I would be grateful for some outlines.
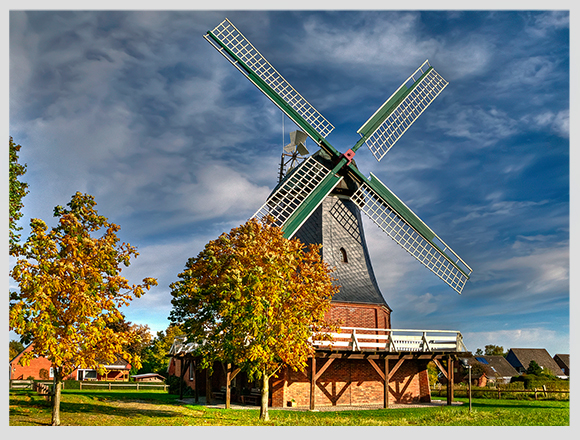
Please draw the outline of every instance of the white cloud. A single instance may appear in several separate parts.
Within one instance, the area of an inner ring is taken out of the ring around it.
[[[509,273],[518,272],[519,286],[522,295],[527,297],[541,295],[559,295],[568,291],[569,283],[569,250],[567,245],[558,245],[551,247],[539,247],[528,244],[528,255],[515,256],[505,259],[500,258],[487,264],[484,270],[493,272],[497,278],[502,279]],[[513,298],[514,291],[507,293]],[[519,248],[524,246],[520,243]]]
[[[267,187],[259,187],[249,182],[247,178],[235,170],[218,163],[208,163],[196,175],[196,181],[191,183],[183,183],[177,190],[175,195],[184,206],[188,206],[192,216],[192,220],[204,220],[208,218],[220,217],[229,213],[238,213],[252,210],[257,210],[266,199],[271,190]]]
[[[454,104],[444,109],[442,109],[432,118],[436,118],[436,125],[448,135],[454,137],[468,139],[472,141],[471,147],[477,148],[488,147],[494,145],[501,140],[510,137],[518,132],[518,121],[509,116],[506,112],[500,109],[493,107],[486,109],[473,106],[465,107],[458,104]]]
[[[314,61],[328,63],[335,65],[346,65],[351,67],[362,63],[368,68],[380,66],[385,66],[387,60],[396,66],[408,68],[410,59],[416,63],[426,53],[432,53],[436,45],[435,40],[427,40],[423,41],[417,38],[417,28],[419,24],[419,15],[415,13],[398,13],[391,15],[366,13],[358,17],[358,26],[338,27],[331,27],[318,20],[315,16],[308,18],[304,23],[304,39],[307,43],[300,42],[297,46],[303,49],[293,56],[296,61],[308,64]],[[405,57],[400,56],[401,51],[405,53]]]
[[[496,86],[506,89],[521,86],[527,87],[534,86],[542,86],[551,79],[557,66],[555,61],[545,56],[535,56],[514,60],[504,71],[504,78]]]
[[[544,38],[548,32],[555,30],[563,29],[569,27],[569,11],[545,11],[547,12],[536,13],[529,15],[527,21],[528,26],[524,29],[528,34],[536,38]]]
[[[535,116],[532,119],[535,124],[540,128],[548,128],[557,135],[563,138],[569,138],[569,110],[563,110],[556,113],[548,110]]]
[[[462,332],[464,342],[469,350],[474,353],[478,347],[484,350],[486,345],[493,345],[502,346],[506,352],[511,348],[543,348],[550,347],[550,355],[570,353],[569,338],[568,334],[542,327],[536,328],[524,328],[505,330],[494,330],[478,332]]]

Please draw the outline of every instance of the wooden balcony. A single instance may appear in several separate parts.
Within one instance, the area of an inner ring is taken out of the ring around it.
[[[312,343],[317,351],[324,350],[338,351],[371,352],[388,354],[409,353],[450,353],[467,352],[461,333],[453,330],[425,330],[403,329],[388,329],[341,327],[338,332],[330,332],[325,334],[331,339],[312,337]]]

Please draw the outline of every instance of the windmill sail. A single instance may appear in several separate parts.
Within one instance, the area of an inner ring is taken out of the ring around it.
[[[451,287],[460,294],[472,271],[470,267],[452,250],[418,217],[393,193],[375,176],[371,174],[371,179],[361,185],[351,198],[356,205],[388,235],[397,243]]]
[[[285,178],[274,191],[265,203],[251,218],[261,219],[269,216],[274,219],[274,224],[282,229],[286,238],[291,238],[323,200],[340,182],[342,178],[310,156],[289,174]]]
[[[430,65],[427,59],[373,115],[357,132],[363,137],[369,149],[379,162],[390,149],[448,84]]]
[[[226,19],[203,37],[208,41],[285,113],[317,143],[334,129],[333,125],[329,122],[284,79],[276,70],[255,48],[246,38],[229,20]]]
[[[352,148],[342,155],[324,139],[335,128],[286,81],[229,20],[225,20],[203,37],[255,85],[308,135],[315,141],[328,156],[328,164],[311,156],[283,177],[283,159],[281,165],[280,182],[266,202],[252,217],[259,218],[272,217],[275,225],[281,228],[286,238],[291,238],[324,200],[341,182],[344,176],[349,176],[356,182],[353,187],[341,188],[342,195],[348,197],[386,233],[396,242],[455,290],[461,292],[472,271],[436,234],[381,182],[373,174],[369,180],[360,173],[352,161],[356,151],[365,143],[379,162],[389,150],[448,84],[426,61],[419,67],[358,131],[361,137]],[[305,135],[295,132],[290,144],[284,147],[286,154],[309,154],[303,143]]]

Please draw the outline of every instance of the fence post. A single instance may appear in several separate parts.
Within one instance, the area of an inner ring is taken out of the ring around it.
[[[137,382],[136,385],[136,390],[139,391],[139,382]]]
[[[498,398],[499,399],[501,399],[501,391],[499,385],[497,386]]]
[[[111,390],[111,384],[109,381],[108,388],[110,392]]]
[[[547,397],[547,391],[546,386],[544,383],[542,386],[544,393],[544,397]]]

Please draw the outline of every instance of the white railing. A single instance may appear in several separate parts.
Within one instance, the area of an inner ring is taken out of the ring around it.
[[[331,332],[327,333],[333,340],[325,340],[313,339],[312,343],[317,348],[326,348],[336,350],[343,350],[362,351],[366,350],[394,352],[410,352],[467,351],[460,332],[451,330],[420,330],[341,327],[338,332]]]
[[[326,333],[332,340],[309,338],[315,348],[325,348],[335,350],[341,350],[362,351],[366,350],[391,352],[395,353],[402,352],[462,352],[467,351],[460,332],[452,330],[436,330],[390,329],[347,327],[340,327],[339,331]],[[169,352],[170,355],[182,355],[194,352],[200,345],[187,341],[187,336],[177,336]]]

